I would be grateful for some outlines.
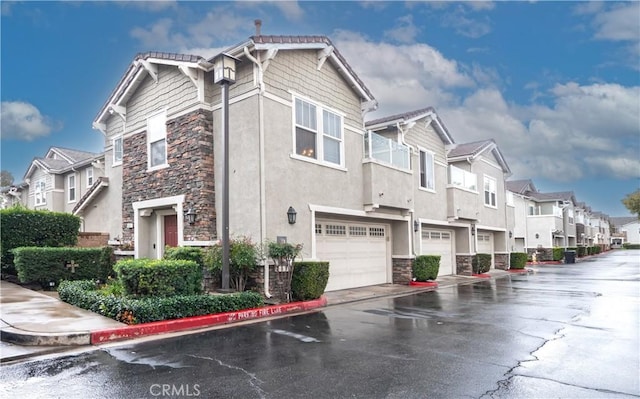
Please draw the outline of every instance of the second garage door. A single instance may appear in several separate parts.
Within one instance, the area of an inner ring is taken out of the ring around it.
[[[441,255],[440,266],[438,274],[440,276],[453,274],[453,233],[449,230],[444,230],[424,229],[422,232],[422,254],[427,255]]]
[[[390,255],[388,245],[389,226],[382,224],[372,224],[319,220],[316,224],[316,257],[320,260],[330,262],[330,274],[326,291],[331,291],[385,283],[389,282],[389,269]]]

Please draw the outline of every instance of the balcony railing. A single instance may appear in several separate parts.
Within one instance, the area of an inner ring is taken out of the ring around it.
[[[365,157],[403,169],[410,170],[410,151],[408,147],[395,141],[386,138],[378,134],[371,132],[367,132],[364,143],[365,147]]]
[[[450,164],[449,169],[449,184],[457,187],[472,191],[477,191],[477,176],[474,174],[454,166]]]

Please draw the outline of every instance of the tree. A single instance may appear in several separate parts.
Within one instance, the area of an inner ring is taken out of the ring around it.
[[[14,177],[13,177],[12,173],[6,170],[2,170],[0,173],[0,186],[2,187],[9,186],[13,185],[14,181]]]
[[[631,213],[636,215],[640,220],[640,188],[634,192],[627,195],[622,201],[625,206]]]

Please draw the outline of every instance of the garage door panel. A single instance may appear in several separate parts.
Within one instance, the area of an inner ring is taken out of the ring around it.
[[[386,238],[389,230],[388,226],[330,221],[318,221],[316,228],[316,255],[319,260],[329,261],[329,280],[326,291],[330,291],[384,283],[388,282],[388,262],[389,256]]]
[[[453,274],[453,256],[454,252],[453,241],[453,231],[447,230],[425,229],[422,232],[422,255],[439,255],[441,258],[438,276],[450,275]]]

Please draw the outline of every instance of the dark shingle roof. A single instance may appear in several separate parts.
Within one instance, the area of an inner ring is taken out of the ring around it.
[[[527,195],[532,198],[539,201],[570,201],[575,202],[574,194],[571,190],[567,192],[555,192],[549,193],[531,192],[527,192]]]
[[[92,159],[101,155],[102,154],[78,150],[60,147],[51,147],[51,149],[57,151],[66,157],[72,160],[73,163],[76,163],[88,160],[88,159]]]
[[[465,157],[469,157],[477,155],[489,146],[495,144],[495,141],[491,139],[492,140],[487,140],[468,143],[460,144],[455,147],[456,148],[451,149],[447,155],[450,158]]]
[[[366,128],[400,122],[404,122],[431,114],[433,114],[437,120],[438,125],[445,131],[440,131],[440,128],[436,128],[437,133],[445,144],[453,144],[454,141],[447,128],[437,114],[433,107],[428,107],[417,110],[385,117],[365,122],[365,126]]]
[[[528,191],[537,191],[533,185],[532,181],[529,178],[524,180],[520,180],[506,181],[506,187],[509,191],[520,194],[524,194]],[[530,188],[534,188],[534,190],[527,190]]]
[[[634,216],[631,216],[627,217],[611,217],[610,220],[616,227],[621,227],[627,224],[637,222],[639,221],[639,218]]]

